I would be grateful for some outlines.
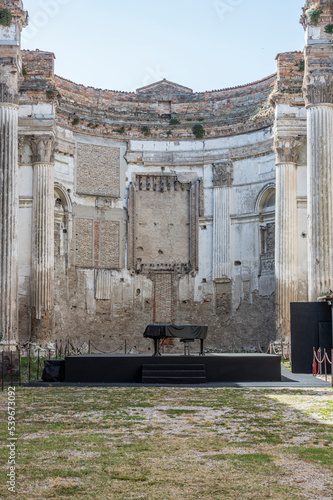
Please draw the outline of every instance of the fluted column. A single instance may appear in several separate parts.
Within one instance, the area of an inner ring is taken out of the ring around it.
[[[213,228],[213,280],[221,279],[231,279],[231,264],[230,260],[231,256],[230,248],[231,244],[230,204],[231,187],[233,179],[233,167],[231,162],[227,161],[226,162],[214,165],[213,173],[214,191],[214,205]]]
[[[308,290],[309,300],[314,302],[323,294],[333,288],[333,184],[333,146],[332,142],[333,134],[333,53],[332,36],[327,28],[332,24],[333,5],[331,0],[322,0],[318,3],[314,0],[307,0],[301,21],[305,30],[306,47],[304,52],[305,58],[305,72],[303,86],[304,98],[307,110],[308,132],[308,145],[307,149],[308,165],[307,192],[308,200]],[[311,14],[317,7],[317,14],[315,18]]]
[[[319,105],[309,105],[308,110],[308,229],[309,301],[317,301],[318,297],[333,288],[333,174],[332,170],[333,162],[333,104],[323,104]]]
[[[18,204],[18,105],[7,103],[0,103],[0,322],[0,333],[2,334],[4,343],[9,344],[16,343],[18,339],[18,311],[17,307],[18,299],[18,245],[17,226]]]
[[[297,199],[296,182],[298,151],[300,145],[300,141],[288,139],[281,140],[279,139],[275,141],[276,162],[276,212],[275,261],[276,299],[276,318],[277,330],[280,337],[290,337],[290,303],[297,300],[295,285],[296,273],[297,211]]]
[[[33,174],[34,178],[33,183],[33,306],[34,310],[33,333],[33,338],[42,338],[47,336],[52,330],[52,315],[54,299],[54,175],[53,152],[53,141],[52,137],[36,137],[31,139],[31,146],[33,154]]]

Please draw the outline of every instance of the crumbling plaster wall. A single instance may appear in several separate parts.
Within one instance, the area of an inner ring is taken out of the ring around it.
[[[233,89],[196,94],[172,84],[169,99],[172,115],[180,115],[180,124],[172,127],[172,134],[168,139],[169,122],[159,114],[159,100],[166,101],[163,84],[136,94],[98,90],[83,87],[53,75],[53,53],[24,51],[23,56],[26,75],[22,89],[22,115],[26,135],[57,117],[57,126],[52,122],[56,135],[54,174],[56,191],[60,197],[56,199],[55,216],[55,306],[53,338],[71,338],[79,343],[91,338],[96,345],[115,348],[126,340],[140,348],[147,348],[150,344],[142,339],[143,329],[154,320],[154,276],[136,271],[128,266],[128,206],[130,187],[138,175],[177,176],[180,183],[193,183],[200,178],[202,189],[200,193],[200,214],[197,227],[199,256],[198,269],[194,267],[190,273],[173,273],[172,280],[174,322],[179,323],[207,323],[210,328],[211,347],[228,347],[233,342],[246,347],[275,338],[274,317],[274,272],[261,273],[261,237],[260,228],[263,218],[257,201],[266,188],[274,189],[275,171],[272,138],[273,115],[267,99],[276,80],[275,75],[254,84]],[[228,277],[213,281],[214,209],[216,192],[215,171],[226,163],[231,165],[233,179],[230,188],[230,257]],[[110,259],[101,259],[105,242],[105,228],[109,228],[117,242],[112,247]],[[191,129],[198,118],[204,118],[205,140],[195,140]],[[151,138],[143,138],[141,126],[152,119]],[[119,148],[119,178],[116,168],[105,178],[109,162],[115,165]],[[105,165],[98,170],[94,157],[106,157]],[[77,258],[85,243],[89,244],[83,259]],[[181,113],[191,104],[188,123]],[[29,276],[25,270],[22,274],[22,285]],[[125,134],[120,132],[120,125],[125,125]],[[79,124],[73,125],[73,118],[79,118]],[[93,178],[89,179],[89,162]],[[81,172],[82,160],[87,164]],[[207,116],[214,108],[214,116]],[[99,175],[102,185],[98,186]]]
[[[210,325],[210,346],[227,348],[233,341],[236,345],[247,347],[274,339],[274,276],[259,277],[260,257],[260,215],[256,210],[256,200],[265,186],[275,182],[274,156],[270,150],[271,129],[240,136],[206,141],[155,142],[151,141],[118,141],[86,136],[74,135],[72,131],[58,127],[54,169],[55,185],[65,192],[70,200],[70,207],[63,207],[66,215],[62,223],[56,221],[55,242],[55,308],[53,338],[71,338],[76,345],[90,339],[98,346],[115,349],[126,340],[140,349],[148,349],[151,343],[141,337],[145,326],[153,321],[154,286],[151,276],[127,270],[127,207],[129,186],[138,174],[176,175],[181,182],[192,182],[202,178],[204,208],[199,220],[199,267],[197,272],[174,276],[175,304],[175,323],[204,323]],[[110,270],[110,299],[96,300],[96,272],[93,266],[84,268],[75,265],[75,221],[78,216],[100,221],[116,221],[121,224],[119,266]],[[234,174],[231,201],[231,285],[218,285],[212,281],[213,203],[214,196],[213,175],[214,164],[221,158],[233,158]],[[86,145],[120,148],[119,197],[113,198],[78,194],[76,190],[77,160],[77,142]],[[29,146],[24,144],[20,169],[20,261],[21,339],[29,338],[29,322],[31,263],[32,172]]]
[[[210,345],[217,348],[222,347],[226,348],[233,342],[237,345],[248,347],[259,341],[266,342],[274,338],[274,275],[265,277],[265,285],[260,287],[259,266],[260,249],[259,214],[255,210],[257,198],[265,185],[275,182],[274,156],[270,150],[271,133],[269,129],[252,134],[209,141],[164,142],[144,141],[131,141],[127,144],[89,137],[75,136],[63,129],[58,131],[58,136],[74,145],[79,141],[89,144],[110,144],[114,147],[123,147],[121,155],[123,163],[120,172],[120,198],[104,199],[103,209],[96,206],[96,197],[77,194],[75,184],[75,147],[73,157],[57,152],[55,164],[55,180],[70,192],[74,221],[77,216],[81,216],[123,221],[124,227],[120,268],[110,270],[111,299],[96,300],[96,271],[92,268],[75,267],[75,223],[73,223],[69,259],[64,255],[56,255],[55,300],[56,309],[54,331],[55,337],[72,337],[77,343],[90,338],[95,345],[116,348],[127,339],[130,344],[146,350],[151,344],[142,338],[142,333],[146,325],[153,321],[154,286],[151,276],[127,270],[126,243],[127,202],[129,185],[139,175],[173,175],[183,182],[193,182],[198,178],[202,179],[204,195],[204,210],[199,220],[199,270],[190,274],[174,274],[175,306],[175,323],[204,323],[210,326]],[[242,158],[234,160],[234,178],[231,201],[231,284],[226,287],[226,293],[212,281],[213,207],[213,160],[233,156]],[[237,260],[242,265],[234,265]]]

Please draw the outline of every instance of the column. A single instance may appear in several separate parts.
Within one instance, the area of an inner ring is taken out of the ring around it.
[[[52,331],[52,316],[54,300],[54,181],[53,144],[53,137],[33,137],[31,140],[31,145],[33,156],[33,266],[33,314],[32,335],[35,340],[46,338]]]
[[[309,301],[317,302],[318,297],[333,289],[333,183],[332,167],[333,163],[333,104],[320,104],[316,105],[308,104],[308,253],[309,275]]]
[[[333,132],[333,70],[332,66],[333,54],[332,36],[326,29],[332,22],[332,0],[307,0],[301,21],[305,30],[305,72],[303,86],[303,92],[307,113],[308,130],[307,161],[308,235],[308,294],[310,302],[317,302],[319,297],[333,288],[333,188],[332,184],[333,178],[333,146],[332,142]],[[309,16],[309,9],[317,8],[320,3],[320,12],[315,20]]]
[[[299,140],[285,139],[278,139],[275,141],[276,163],[276,213],[275,258],[276,302],[276,321],[278,334],[281,338],[290,336],[290,303],[296,301],[297,297],[295,285],[296,271],[297,214],[297,203],[296,180],[298,152],[301,142]]]
[[[18,105],[0,102],[0,322],[0,332],[2,336],[2,342],[9,345],[17,343],[18,338],[18,242],[17,227],[18,205]]]
[[[230,207],[231,191],[231,187],[233,179],[233,166],[231,162],[228,161],[214,165],[213,173],[214,193],[214,208],[213,231],[213,279],[231,279],[231,264],[230,260],[231,256],[230,250],[231,242]]]

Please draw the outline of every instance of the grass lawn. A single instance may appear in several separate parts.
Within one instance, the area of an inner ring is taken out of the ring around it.
[[[204,388],[65,388],[17,388],[17,481],[16,498],[23,499],[157,499],[274,499],[333,499],[333,391],[329,389],[299,390]],[[1,465],[0,498],[11,498],[6,485],[8,450],[4,445],[1,450]],[[6,391],[0,395],[1,407],[1,437],[4,444],[8,436],[6,408],[7,396]]]

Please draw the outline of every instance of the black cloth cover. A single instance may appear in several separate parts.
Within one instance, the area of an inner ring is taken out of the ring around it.
[[[44,368],[42,376],[42,380],[45,382],[63,382],[65,379],[65,361],[63,360],[45,360],[44,363]]]
[[[208,326],[192,326],[188,325],[184,326],[168,325],[148,325],[144,333],[144,337],[149,338],[176,338],[188,340],[199,339],[206,339],[208,331]]]

